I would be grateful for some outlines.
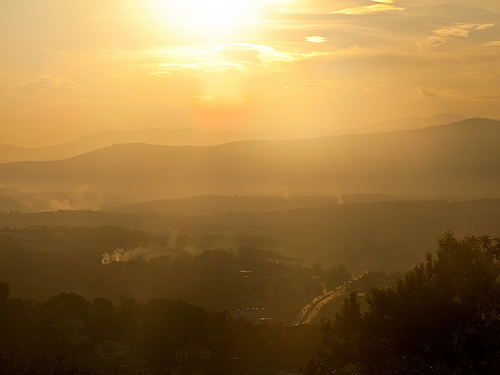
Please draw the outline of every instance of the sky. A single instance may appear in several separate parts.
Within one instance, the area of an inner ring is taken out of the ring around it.
[[[0,8],[0,143],[34,148],[59,143],[108,129],[197,128],[206,131],[258,129],[281,127],[318,127],[341,132],[379,121],[413,116],[426,117],[442,113],[455,113],[470,117],[500,118],[500,2],[496,0],[107,0],[70,1],[66,0],[1,0]]]

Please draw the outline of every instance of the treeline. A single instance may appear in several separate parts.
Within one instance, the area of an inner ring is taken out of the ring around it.
[[[116,301],[124,295],[144,303],[150,298],[182,299],[197,306],[218,311],[227,310],[232,313],[255,308],[265,309],[268,317],[287,323],[294,319],[305,302],[323,293],[323,283],[331,290],[350,278],[351,274],[345,266],[323,268],[318,265],[311,267],[304,266],[299,259],[286,257],[274,250],[283,244],[278,241],[262,237],[241,235],[232,236],[216,235],[158,235],[109,226],[96,228],[38,227],[0,230],[0,280],[9,281],[12,296],[44,300],[65,291],[73,291],[91,300],[97,297],[105,297]]]
[[[0,312],[1,322],[0,345],[0,374],[84,374],[93,372],[121,374],[117,371],[103,372],[102,368],[119,367],[120,361],[96,361],[94,348],[102,342],[113,341],[130,348],[130,356],[138,357],[146,363],[151,374],[168,374],[182,366],[176,356],[176,352],[186,347],[204,348],[211,356],[204,361],[191,363],[191,368],[183,371],[200,371],[207,374],[272,374],[278,369],[297,370],[313,352],[314,343],[319,339],[317,328],[312,326],[289,327],[277,322],[253,322],[240,318],[235,318],[226,311],[220,312],[208,311],[180,300],[152,299],[145,303],[122,297],[116,305],[110,299],[99,298],[89,301],[75,293],[61,293],[43,302],[34,302],[30,300],[9,298],[9,284],[1,282],[0,287]],[[82,339],[76,343],[75,336]]]
[[[335,374],[348,375],[391,375],[400,374],[471,375],[498,374],[500,370],[500,239],[468,235],[460,239],[448,232],[439,238],[437,251],[392,285],[387,285],[388,278],[383,274],[371,273],[345,284],[357,289],[350,294],[334,317],[323,321],[319,330],[315,325],[291,326],[255,314],[252,321],[227,311],[204,309],[179,299],[155,298],[142,302],[130,297],[113,300],[100,297],[89,300],[77,293],[60,293],[43,302],[9,297],[9,283],[0,283],[0,349],[2,372],[8,374],[21,373],[60,374],[83,372],[93,368],[94,348],[102,341],[109,340],[126,345],[132,355],[142,358],[154,373],[165,374],[180,370],[176,351],[186,346],[203,347],[210,351],[210,359],[187,373],[200,370],[204,374],[272,374],[281,369],[296,373],[300,367],[305,375]],[[167,273],[179,268],[196,279],[197,271],[211,288],[218,288],[217,279],[224,280],[230,271],[262,289],[279,287],[286,295],[291,269],[278,253],[243,247],[235,254],[217,250],[208,250],[198,255],[174,260]],[[348,276],[344,265],[325,272],[318,263],[310,269],[295,265],[291,266],[311,272],[301,280],[318,280],[312,274],[320,275],[319,280],[341,283],[340,275]],[[76,331],[83,341],[78,346],[64,339],[64,327],[68,319],[78,322]],[[285,278],[270,276],[281,274],[276,269],[284,269]],[[311,282],[310,287],[317,292],[318,284]],[[236,267],[243,259],[247,268]],[[254,273],[268,276],[251,279]],[[39,371],[34,371],[30,364],[37,364]],[[280,300],[274,292],[269,295]]]
[[[335,374],[381,375],[406,374],[437,374],[441,375],[476,374],[499,374],[500,367],[500,239],[496,238],[467,236],[458,241],[452,233],[447,233],[439,239],[436,255],[428,254],[425,262],[418,265],[401,280],[390,288],[373,288],[369,297],[366,312],[361,308],[356,292],[351,293],[334,319],[322,322],[322,341],[315,356],[310,360],[304,371],[306,375]]]
[[[285,256],[303,259],[309,265],[317,262],[326,267],[344,264],[355,274],[365,271],[407,272],[423,259],[425,252],[434,247],[436,238],[449,229],[460,236],[470,233],[495,233],[500,216],[500,198],[468,201],[391,201],[335,205],[324,207],[268,212],[237,212],[215,215],[195,215],[152,212],[132,214],[124,214],[84,211],[66,211],[31,213],[0,213],[0,227],[6,226],[15,229],[33,226],[88,227],[111,226],[168,236],[172,234],[203,237],[208,236],[222,236],[233,237],[243,233],[247,235],[247,241],[251,236],[273,239],[274,244],[269,243],[264,246],[244,241],[232,247],[236,249],[246,245],[280,252]],[[198,200],[186,200],[185,206],[194,205]],[[163,210],[161,202],[155,203],[159,211]],[[221,248],[213,243],[206,248]],[[242,204],[245,199],[233,198]]]

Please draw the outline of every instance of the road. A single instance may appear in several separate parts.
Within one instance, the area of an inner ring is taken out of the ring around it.
[[[316,317],[322,308],[329,302],[333,299],[341,296],[347,294],[348,290],[348,286],[353,282],[359,280],[363,275],[363,274],[353,279],[345,282],[343,284],[332,291],[327,291],[325,286],[323,284],[323,294],[315,298],[302,308],[299,314],[292,324],[296,325],[305,324],[310,324]]]
[[[318,314],[323,306],[324,306],[333,299],[341,296],[346,293],[346,286],[340,286],[336,290],[327,292],[321,296],[317,297],[304,306],[298,316],[294,321],[294,325],[306,324],[310,324],[312,321]]]

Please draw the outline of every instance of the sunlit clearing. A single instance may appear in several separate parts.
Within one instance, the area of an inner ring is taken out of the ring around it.
[[[258,15],[259,11],[264,4],[270,2],[265,0],[213,0],[209,1],[205,0],[153,0],[158,11],[157,15],[170,25],[173,25],[179,37],[188,37],[197,36],[201,38],[212,37],[220,37],[238,31],[258,22]]]

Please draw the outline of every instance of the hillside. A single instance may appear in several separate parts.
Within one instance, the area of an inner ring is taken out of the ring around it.
[[[157,128],[126,130],[107,130],[94,134],[82,137],[66,143],[36,148],[29,148],[10,145],[0,145],[0,162],[39,161],[61,160],[107,147],[118,144],[135,143],[141,143],[171,146],[183,146],[187,145],[200,146],[212,146],[235,141],[254,140],[280,140],[317,138],[340,133],[340,131],[334,131],[320,128],[308,127],[298,127],[290,128],[284,127],[256,130],[229,130],[209,132],[191,128],[177,129],[161,129]],[[467,119],[463,116],[450,114],[441,114],[426,118],[419,118],[415,117],[391,120],[373,124],[349,131],[349,133],[371,133],[422,128],[446,124]]]
[[[231,130],[212,132],[205,132],[198,129],[187,128],[181,129],[161,129],[157,128],[128,130],[108,130],[76,139],[67,143],[36,148],[28,148],[9,145],[0,145],[0,162],[33,161],[42,161],[59,160],[68,158],[118,144],[137,143],[171,146],[183,146],[187,145],[204,146],[212,146],[234,141],[251,140],[275,140],[316,138],[333,134],[335,132],[324,129],[308,127],[298,128],[278,128],[248,131],[240,130]]]
[[[109,207],[105,211],[129,214],[153,212],[166,214],[195,215],[218,215],[231,212],[251,212],[255,213],[262,212],[285,211],[302,208],[316,208],[342,204],[347,204],[364,202],[391,201],[401,199],[401,197],[390,196],[381,194],[349,194],[351,195],[333,196],[223,196],[218,195],[189,197],[191,198],[157,200]]]
[[[456,123],[422,129],[373,134],[333,136],[315,139],[280,141],[243,141],[208,147],[191,146],[177,147],[140,144],[120,144],[60,161],[7,163],[0,166],[0,179],[4,188],[43,193],[50,192],[70,192],[84,190],[100,195],[111,194],[132,201],[149,201],[157,199],[178,198],[202,195],[334,195],[356,193],[379,193],[395,195],[457,196],[468,195],[497,196],[500,189],[500,149],[497,144],[500,134],[500,121],[481,119],[471,119]]]
[[[66,211],[31,213],[0,213],[0,227],[21,228],[36,226],[87,227],[113,226],[163,235],[180,237],[187,236],[201,237],[210,235],[214,239],[222,239],[245,234],[246,242],[250,238],[261,240],[245,244],[282,253],[285,257],[300,258],[309,264],[320,263],[325,267],[344,264],[355,273],[372,270],[403,271],[410,269],[415,263],[423,260],[426,252],[433,248],[437,237],[450,229],[459,236],[470,234],[498,236],[498,223],[500,219],[500,199],[456,202],[432,201],[398,201],[334,205],[327,207],[256,213],[233,212],[220,215],[201,215],[161,214],[153,212],[137,214],[124,214],[87,211]],[[205,248],[229,247],[226,240],[225,244],[214,242]],[[236,249],[242,244],[237,244],[232,248]]]
[[[394,119],[375,123],[357,128],[352,133],[372,133],[403,130],[419,129],[427,127],[437,126],[462,121],[468,119],[464,116],[453,114],[440,114],[425,118],[414,117],[398,119]]]

